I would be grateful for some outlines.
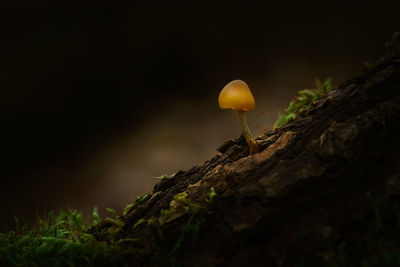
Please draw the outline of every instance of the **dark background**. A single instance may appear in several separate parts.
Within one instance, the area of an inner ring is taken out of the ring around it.
[[[87,213],[97,205],[104,217],[104,207],[110,207],[120,211],[124,205],[141,193],[150,192],[156,176],[166,174],[198,164],[215,154],[215,147],[226,139],[240,136],[240,131],[232,113],[218,110],[217,99],[219,92],[227,82],[238,78],[247,81],[255,96],[258,108],[249,115],[250,126],[257,135],[271,128],[279,112],[283,110],[297,90],[314,86],[314,77],[332,77],[335,86],[360,72],[365,60],[374,62],[384,54],[384,43],[400,26],[398,1],[369,1],[325,4],[321,2],[292,4],[266,1],[265,4],[207,4],[139,3],[99,5],[74,8],[43,8],[33,7],[0,9],[0,72],[1,166],[0,229],[7,229],[13,225],[13,215],[21,216],[29,223],[34,221],[36,212],[42,214],[43,210],[77,208]]]

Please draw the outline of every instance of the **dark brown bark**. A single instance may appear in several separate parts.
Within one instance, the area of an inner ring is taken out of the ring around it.
[[[181,171],[157,184],[148,200],[121,218],[124,224],[119,237],[141,238],[140,248],[151,249],[150,240],[154,234],[154,225],[143,224],[133,229],[133,225],[140,219],[159,218],[161,210],[169,208],[176,193],[186,192],[191,201],[203,206],[212,186],[217,194],[210,207],[212,214],[205,214],[194,247],[186,243],[174,256],[177,261],[189,266],[296,266],[304,262],[308,266],[315,266],[370,263],[379,260],[379,252],[368,252],[365,242],[374,242],[392,252],[399,252],[399,241],[389,239],[391,235],[399,234],[400,219],[393,215],[400,205],[400,94],[400,59],[393,59],[364,72],[316,101],[309,109],[304,111],[295,119],[282,127],[257,138],[261,152],[250,155],[245,141],[241,138],[224,143],[218,149],[218,154],[200,166],[196,166],[186,171]],[[182,234],[182,227],[187,224],[188,213],[178,212],[176,218],[157,222],[164,235],[157,242],[158,255],[171,255],[171,249]],[[90,231],[102,239],[99,233],[111,225],[104,222]],[[156,264],[149,251],[141,260],[141,264]],[[381,240],[391,240],[389,245]]]

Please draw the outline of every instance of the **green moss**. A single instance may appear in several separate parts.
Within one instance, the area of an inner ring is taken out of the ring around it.
[[[130,203],[126,205],[123,210],[123,216],[125,216],[133,210],[135,206],[135,203]]]
[[[174,210],[170,209],[162,209],[160,212],[161,216],[165,219],[167,220],[171,218]]]
[[[205,205],[196,204],[189,200],[187,193],[183,192],[178,194],[174,196],[174,200],[181,203],[185,205],[185,211],[187,212],[188,218],[186,224],[182,227],[180,235],[175,245],[171,251],[173,255],[177,254],[185,245],[187,245],[194,248],[201,226],[205,222],[207,214],[211,213],[210,206],[211,202],[217,195],[213,187],[211,187],[210,192],[207,196],[205,201]]]
[[[136,197],[138,198],[134,199],[133,199],[132,203],[127,204],[124,208],[122,214],[124,216],[125,216],[133,210],[137,206],[143,204],[149,199],[150,195],[146,193],[144,194]],[[112,212],[111,210],[107,210],[110,212],[115,216],[117,216],[117,214]]]
[[[385,57],[382,58],[382,61],[389,59],[394,56],[399,55],[400,51],[400,32],[394,32],[391,37],[391,39],[386,42],[385,45],[386,53]]]
[[[132,228],[134,229],[138,226],[142,224],[147,222],[147,220],[143,218],[140,219],[134,224]]]
[[[210,192],[207,197],[206,201],[207,203],[211,203],[213,199],[217,196],[217,193],[216,193],[214,188],[212,186],[210,189]]]
[[[17,226],[15,231],[0,234],[0,266],[103,266],[118,265],[123,266],[125,257],[135,257],[135,252],[125,246],[114,244],[96,240],[92,235],[85,233],[89,228],[100,221],[97,210],[95,207],[92,215],[84,221],[82,213],[72,209],[60,212],[56,217],[54,212],[49,212],[46,219],[39,218],[37,226],[30,230],[21,226],[17,219]],[[112,227],[107,230],[113,234]]]
[[[186,212],[193,213],[197,213],[202,208],[201,205],[194,203],[187,198],[187,196],[188,196],[186,192],[181,192],[183,193],[179,193],[174,196],[174,199],[176,202],[184,204],[184,208]]]
[[[173,199],[176,201],[185,203],[186,202],[188,201],[187,196],[189,195],[185,192],[180,192],[182,193],[177,193],[179,194],[174,195]]]
[[[164,239],[164,235],[160,224],[158,219],[154,216],[147,220],[147,224],[153,228],[156,232],[158,236],[157,235],[158,240],[162,240]]]
[[[119,240],[120,232],[124,224],[120,219],[121,218],[106,218],[105,221],[109,223],[111,226],[107,228],[107,239],[112,243],[114,243],[118,241]]]
[[[313,102],[314,102],[320,97],[331,91],[332,87],[330,78],[327,79],[322,83],[317,77],[315,81],[316,85],[315,89],[308,89],[300,90],[298,96],[292,101],[290,103],[287,109],[279,117],[275,123],[273,128],[277,128],[296,118],[296,117],[300,112],[309,108]]]
[[[139,204],[143,204],[145,202],[149,199],[149,194],[146,193],[142,195],[137,197],[136,202]]]
[[[106,212],[107,211],[113,215],[115,218],[116,216],[117,218],[118,214],[114,209],[110,208],[106,208]]]
[[[158,176],[153,177],[153,178],[161,180],[167,179],[168,175],[164,175],[166,174]]]
[[[8,233],[0,233],[0,266],[121,266],[128,265],[134,262],[141,262],[151,255],[150,264],[173,266],[177,264],[177,255],[187,246],[194,247],[202,226],[206,219],[206,215],[210,213],[210,205],[217,194],[212,187],[203,204],[195,203],[189,199],[187,192],[180,193],[174,196],[174,200],[179,206],[179,212],[176,206],[166,210],[162,210],[159,217],[143,218],[136,222],[133,229],[143,224],[147,225],[153,234],[146,241],[133,238],[121,238],[121,232],[124,224],[117,212],[111,208],[107,208],[108,212],[112,214],[113,218],[108,218],[104,220],[109,226],[101,231],[102,240],[108,241],[99,241],[93,236],[87,233],[89,228],[101,221],[96,207],[92,214],[84,220],[82,213],[71,209],[61,212],[56,216],[53,212],[49,212],[45,219],[38,218],[37,226],[30,230],[21,226],[18,219],[16,218],[17,225],[16,230]],[[168,220],[174,216],[177,216],[177,212],[186,219],[179,236],[173,246],[168,249],[167,253],[162,249],[164,240],[163,226],[161,218]],[[137,198],[126,210],[130,210],[134,206],[139,205],[149,199],[149,195],[145,194]]]

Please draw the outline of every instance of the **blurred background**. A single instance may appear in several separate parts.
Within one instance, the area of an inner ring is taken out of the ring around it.
[[[233,112],[220,110],[217,105],[218,94],[225,84],[234,79],[242,79],[248,83],[256,99],[256,110],[248,113],[249,126],[257,136],[271,128],[278,115],[286,106],[299,89],[312,88],[316,77],[323,79],[331,76],[335,87],[360,72],[364,61],[376,62],[384,53],[384,43],[393,32],[400,29],[400,1],[367,1],[360,3],[345,1],[327,5],[322,1],[290,3],[277,1],[260,4],[241,3],[219,4],[193,3],[189,1],[185,4],[161,3],[113,3],[82,6],[74,8],[38,7],[0,8],[0,91],[1,153],[0,231],[14,227],[14,214],[30,223],[35,221],[36,213],[42,214],[44,210],[58,210],[72,207],[90,213],[96,205],[104,218],[106,206],[119,211],[137,195],[152,191],[152,186],[158,181],[153,177],[168,174],[200,164],[214,155],[219,144],[226,140],[240,136],[240,129]]]

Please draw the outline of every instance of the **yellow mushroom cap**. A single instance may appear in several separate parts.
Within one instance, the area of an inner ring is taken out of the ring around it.
[[[220,109],[230,109],[246,111],[255,109],[255,101],[253,96],[248,86],[244,81],[238,80],[234,80],[227,84],[221,91],[218,100]]]

